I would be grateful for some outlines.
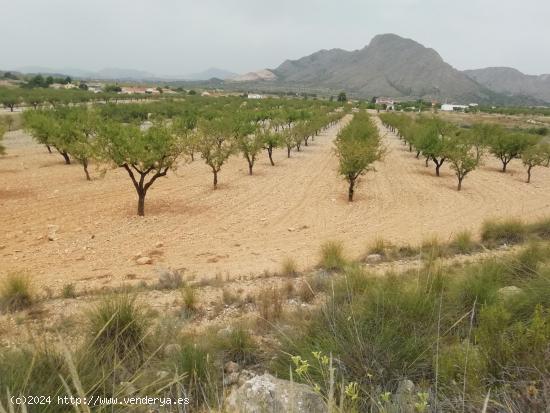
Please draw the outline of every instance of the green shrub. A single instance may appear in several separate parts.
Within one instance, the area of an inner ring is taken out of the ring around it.
[[[507,244],[515,244],[525,241],[527,234],[527,229],[521,220],[513,219],[508,219],[506,220],[495,220],[485,221],[482,227],[481,237],[483,242],[488,244],[488,246]]]
[[[109,365],[120,363],[134,369],[144,360],[148,345],[148,332],[150,324],[150,319],[143,309],[142,305],[138,305],[135,298],[125,293],[106,297],[95,306],[88,314],[88,322],[90,343],[89,347],[99,362]]]
[[[391,248],[391,244],[390,244],[382,238],[376,238],[372,245],[370,246],[368,250],[368,254],[378,254],[385,258],[387,254],[387,249]]]
[[[0,285],[0,308],[2,311],[13,312],[21,310],[29,307],[34,303],[34,298],[32,293],[30,280],[28,276],[20,273],[9,273]]]
[[[338,241],[328,241],[321,245],[320,254],[320,261],[319,265],[320,267],[330,271],[342,270],[346,264],[346,260],[344,257],[343,248],[343,244]]]

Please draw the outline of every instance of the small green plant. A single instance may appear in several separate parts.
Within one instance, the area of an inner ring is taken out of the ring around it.
[[[451,243],[451,248],[455,251],[461,254],[468,254],[475,250],[476,245],[472,238],[472,233],[466,230],[457,233],[454,237]]]
[[[443,257],[447,254],[447,252],[444,245],[442,245],[438,238],[434,236],[428,239],[424,240],[421,246],[422,256],[428,259],[433,259]]]
[[[61,294],[62,297],[68,299],[77,297],[75,286],[73,283],[68,283],[63,286]]]
[[[240,325],[233,328],[227,336],[227,337],[223,339],[221,344],[225,359],[231,361],[244,365],[256,362],[258,349],[256,344],[247,329]]]
[[[490,246],[506,244],[515,244],[525,241],[527,234],[527,230],[522,221],[515,219],[509,219],[505,220],[495,220],[485,221],[482,227],[481,236],[482,241]]]
[[[289,257],[287,257],[283,260],[281,268],[281,275],[287,277],[294,277],[298,275],[298,268],[297,264],[295,260]]]
[[[197,310],[197,300],[198,302],[196,291],[194,287],[190,285],[186,285],[181,292],[183,302],[183,306],[186,311],[193,312]]]
[[[529,232],[535,235],[544,240],[550,240],[550,218],[547,218],[540,221],[534,223],[528,226]]]
[[[274,287],[262,289],[259,293],[256,302],[258,309],[260,319],[266,322],[271,322],[277,320],[281,317],[282,313],[282,309],[283,299],[279,290]]]
[[[327,270],[332,271],[338,271],[343,269],[346,264],[346,260],[344,256],[344,252],[343,244],[338,241],[328,241],[321,245],[320,254],[320,261],[319,266]]]
[[[8,312],[15,312],[29,307],[34,303],[34,298],[32,293],[30,280],[27,275],[20,273],[9,273],[0,285],[0,310]]]
[[[388,249],[392,246],[386,241],[382,238],[376,238],[372,245],[370,246],[368,250],[368,254],[378,254],[382,256],[384,258],[386,258]]]

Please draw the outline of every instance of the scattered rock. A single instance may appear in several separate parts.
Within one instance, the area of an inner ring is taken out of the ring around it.
[[[147,265],[152,264],[152,260],[150,257],[144,256],[137,259],[136,262],[139,265]]]
[[[179,344],[175,343],[171,344],[169,344],[164,347],[164,352],[165,356],[169,357],[178,354],[180,351],[181,353],[181,347]]]
[[[412,395],[414,391],[415,387],[415,383],[410,380],[406,379],[399,381],[397,391],[397,395]]]
[[[224,377],[223,383],[225,387],[234,386],[232,385],[238,384],[239,380],[239,376],[240,377],[238,372],[234,372],[229,374]]]
[[[327,413],[328,409],[322,398],[322,396],[307,385],[295,383],[289,381],[278,379],[266,373],[261,376],[256,376],[251,379],[246,381],[242,386],[232,391],[227,400],[227,405],[228,411],[244,413],[276,413],[283,412],[306,413]]]
[[[498,297],[505,300],[510,298],[522,292],[522,289],[516,286],[511,285],[513,286],[506,286],[501,288],[497,290],[497,293]]]
[[[291,227],[287,229],[289,232],[294,232],[295,230],[295,228]]]
[[[224,366],[224,369],[225,373],[229,374],[231,373],[235,373],[239,372],[240,368],[240,366],[236,363],[232,361],[228,361]]]
[[[161,242],[158,242],[155,244],[155,248],[161,248],[165,245]]]
[[[381,262],[383,258],[381,254],[369,254],[366,258],[366,262],[371,263],[377,263]]]

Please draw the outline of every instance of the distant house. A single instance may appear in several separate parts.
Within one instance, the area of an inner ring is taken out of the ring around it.
[[[463,111],[469,107],[465,105],[451,104],[442,104],[441,106],[441,110],[444,111],[450,112],[457,111]]]
[[[72,83],[68,83],[64,85],[64,88],[67,89],[74,89],[78,88],[78,86]]]
[[[379,105],[385,106],[386,110],[395,110],[395,102],[394,100],[389,98],[385,98],[379,97],[380,98],[376,98],[376,104]]]
[[[122,87],[121,90],[120,94],[130,94],[128,95],[135,94],[143,94],[148,93],[146,88],[134,87]]]
[[[201,94],[201,96],[210,96],[211,94],[209,92],[205,91],[204,90]]]
[[[259,94],[253,94],[249,93],[247,96],[248,99],[263,99],[264,97],[263,95]]]

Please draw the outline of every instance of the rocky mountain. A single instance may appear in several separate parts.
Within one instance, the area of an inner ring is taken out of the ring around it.
[[[516,104],[542,104],[545,96],[528,93],[506,93],[476,79],[473,75],[459,71],[444,61],[436,51],[426,47],[413,40],[404,38],[394,34],[377,35],[364,49],[349,51],[340,49],[322,50],[297,60],[287,60],[275,69],[262,71],[272,74],[263,78],[249,74],[231,79],[244,82],[264,82],[263,87],[280,88],[309,88],[318,90],[339,91],[343,90],[356,97],[369,98],[376,96],[399,98],[413,98],[434,99],[442,102]]]
[[[550,74],[541,75],[537,76],[533,75],[527,75],[513,68],[505,67],[490,67],[482,69],[464,71],[469,77],[488,88],[496,92],[508,95],[517,95],[532,96],[538,99],[550,102]]]
[[[277,76],[271,70],[267,69],[264,69],[253,72],[250,72],[243,75],[237,75],[227,80],[237,82],[243,82],[266,81],[272,81],[277,80]]]
[[[362,49],[354,51],[347,51],[339,49],[323,50],[306,57],[294,61],[288,60],[274,70],[279,80],[294,83],[315,84],[334,89],[343,89],[362,96],[419,97],[427,99],[454,100],[465,102],[487,101],[493,98],[493,93],[444,61],[436,51],[425,47],[415,41],[392,34],[383,34],[373,38],[369,45]]]

